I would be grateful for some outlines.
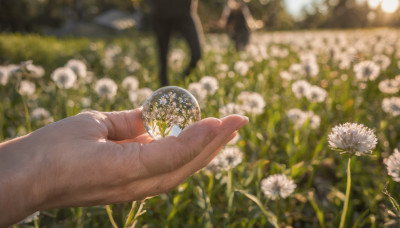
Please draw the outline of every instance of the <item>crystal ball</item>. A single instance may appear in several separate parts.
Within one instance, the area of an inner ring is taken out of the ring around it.
[[[182,88],[174,86],[167,86],[157,90],[147,98],[143,105],[142,114],[142,118],[146,131],[155,139],[164,138],[168,136],[178,136],[181,131],[190,124],[200,120],[201,118],[200,108],[197,101],[193,95],[186,90]]]

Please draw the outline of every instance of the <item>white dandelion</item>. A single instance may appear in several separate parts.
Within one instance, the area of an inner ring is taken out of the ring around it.
[[[313,113],[315,112],[310,111],[307,113],[308,121],[309,119],[309,124],[312,129],[318,129],[320,125],[320,120],[321,122],[320,116],[319,116],[315,114]]]
[[[239,165],[242,162],[243,158],[243,154],[238,147],[225,147],[213,160],[209,165],[208,169],[212,169],[215,171],[227,171],[232,169]]]
[[[362,81],[366,81],[370,80],[372,81],[376,79],[379,76],[380,72],[380,68],[375,62],[371,61],[363,61],[358,63],[354,66],[354,68],[355,76],[357,80]]]
[[[308,93],[306,93],[306,98],[311,102],[315,102],[319,103],[323,102],[326,99],[327,95],[327,94],[326,90],[318,86],[311,86]]]
[[[243,108],[238,104],[230,102],[231,103],[226,104],[225,106],[221,106],[219,109],[220,117],[224,117],[232,114],[236,114],[243,115],[244,113]]]
[[[298,80],[292,84],[292,90],[296,98],[307,97],[310,92],[311,85],[306,81],[304,80]]]
[[[122,88],[127,90],[129,91],[133,91],[138,89],[139,87],[139,82],[137,78],[133,76],[128,76],[124,78],[121,84],[121,86]]]
[[[201,83],[204,89],[207,93],[211,95],[215,94],[215,93],[218,89],[219,88],[219,84],[217,79],[211,76],[203,76],[199,82],[200,83]]]
[[[108,78],[102,78],[97,81],[95,85],[95,90],[97,94],[101,97],[109,99],[113,99],[117,92],[118,87],[117,85],[112,79]]]
[[[262,114],[264,112],[264,108],[266,104],[262,95],[256,92],[250,92],[244,91],[239,94],[237,98],[241,103],[241,108],[242,108],[244,112],[251,114],[256,115]]]
[[[261,181],[261,189],[267,198],[274,200],[280,198],[286,198],[290,196],[293,193],[297,186],[292,179],[288,178],[286,175],[282,174],[275,174],[266,178]]]
[[[249,65],[244,61],[239,61],[235,63],[234,68],[235,71],[242,76],[246,75],[249,70]]]
[[[144,102],[153,92],[151,89],[147,88],[142,88],[135,91],[129,91],[129,98],[132,103],[136,106],[141,106]]]
[[[26,80],[22,80],[20,83],[18,91],[21,95],[25,96],[29,96],[33,95],[36,89],[36,87],[34,83],[30,81]]]
[[[382,71],[385,71],[389,65],[390,65],[391,61],[389,57],[383,54],[377,54],[372,57],[372,60],[379,66]]]
[[[384,98],[382,102],[382,107],[383,111],[388,113],[392,115],[392,116],[396,116],[400,115],[400,97],[391,97],[389,98]]]
[[[4,86],[5,85],[7,84],[9,77],[9,71],[7,67],[5,66],[0,66],[0,84]]]
[[[75,75],[74,71],[69,68],[65,67],[60,67],[53,71],[51,75],[52,80],[55,82],[58,87],[64,89],[68,89],[72,88],[77,78],[76,73]]]
[[[388,174],[389,175],[393,178],[394,181],[399,182],[400,182],[400,153],[398,149],[396,148],[394,151],[394,153],[386,159],[385,158],[384,162],[387,168]]]
[[[85,78],[87,75],[87,69],[86,65],[83,61],[76,59],[72,59],[68,61],[65,66],[66,67],[70,68],[77,76],[81,78]]]
[[[334,127],[331,132],[328,136],[329,147],[336,150],[346,153],[354,154],[358,156],[366,154],[371,154],[373,149],[376,147],[377,142],[377,138],[372,130],[368,128],[361,124],[353,123],[346,123]]]
[[[286,113],[286,115],[290,121],[294,123],[294,127],[297,128],[303,126],[306,121],[308,117],[308,114],[297,108],[295,108],[288,110]]]
[[[49,111],[43,108],[42,108],[38,107],[40,108],[35,108],[30,114],[30,118],[31,120],[36,122],[39,124],[48,124],[52,122],[54,122],[54,120]]]
[[[386,80],[382,80],[379,84],[378,87],[381,92],[387,94],[393,94],[397,93],[400,89],[400,81],[393,79],[384,79]]]
[[[195,83],[190,83],[188,87],[188,91],[195,97],[200,104],[204,102],[207,96],[207,92],[202,84],[198,82],[193,82]]]

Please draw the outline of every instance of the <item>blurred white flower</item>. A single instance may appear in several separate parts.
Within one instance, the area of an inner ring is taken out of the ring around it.
[[[194,83],[190,83],[188,87],[188,91],[196,98],[199,103],[200,104],[204,102],[207,96],[207,92],[202,84],[198,82],[192,82]]]
[[[35,108],[30,114],[30,118],[31,120],[36,122],[39,124],[48,124],[52,122],[54,122],[54,120],[49,111],[43,108]]]
[[[240,138],[240,134],[238,132],[235,137],[226,144],[232,146],[234,145],[238,142]]]
[[[239,61],[237,62],[236,62],[234,66],[234,70],[239,74],[243,76],[246,75],[249,69],[249,68],[248,64],[244,61]]]
[[[314,112],[310,111],[307,114],[307,116],[309,120],[309,124],[312,129],[315,129],[319,128],[320,124],[320,116],[314,114]]]
[[[307,99],[311,102],[318,102],[318,103],[322,102],[326,99],[327,95],[327,94],[326,90],[318,86],[312,86],[309,88],[309,92],[305,94]]]
[[[129,91],[129,98],[132,103],[137,107],[137,106],[141,106],[144,102],[153,92],[151,89],[147,88],[142,88],[135,91]]]
[[[34,78],[40,78],[44,76],[45,72],[44,68],[33,64],[33,61],[29,60],[29,61],[22,62],[20,66],[20,72],[27,76]]]
[[[242,109],[241,105],[234,103],[231,102],[227,104],[226,105],[219,108],[220,117],[224,117],[232,114],[236,114],[243,115],[244,113],[243,109]]]
[[[201,83],[204,89],[209,95],[213,95],[218,90],[219,86],[218,80],[215,78],[211,76],[205,76],[200,79],[199,83]]]
[[[388,98],[384,98],[382,102],[382,107],[383,111],[389,113],[394,116],[396,116],[400,115],[400,97],[392,97]]]
[[[295,108],[288,110],[286,113],[286,115],[290,121],[294,123],[294,127],[297,128],[303,126],[308,117],[308,114],[297,108]]]
[[[101,97],[109,99],[113,99],[117,92],[118,87],[117,85],[112,79],[108,78],[102,78],[97,81],[94,88],[96,93]]]
[[[353,123],[346,123],[334,127],[331,132],[328,136],[329,147],[336,150],[346,153],[354,154],[358,156],[366,154],[371,154],[373,149],[375,148],[377,143],[377,139],[373,131],[361,124]]]
[[[394,79],[385,79],[380,82],[378,86],[379,90],[383,93],[389,94],[393,94],[397,93],[400,89],[400,81],[398,81]]]
[[[129,91],[133,91],[138,89],[139,87],[139,82],[137,78],[133,76],[128,76],[124,78],[121,85],[122,87],[123,88]]]
[[[77,76],[81,78],[85,78],[87,74],[87,69],[86,65],[83,61],[75,59],[72,59],[68,61],[65,66],[66,67],[70,68]]]
[[[267,198],[274,200],[280,198],[286,198],[292,194],[296,188],[297,186],[292,179],[289,179],[286,175],[282,174],[274,174],[266,178],[261,181],[261,189]]]
[[[357,80],[362,81],[366,81],[370,80],[372,81],[376,79],[379,76],[380,72],[380,67],[375,63],[371,61],[363,61],[358,63],[354,66],[354,68],[355,76]]]
[[[244,112],[256,115],[262,114],[264,112],[264,108],[266,104],[263,97],[259,93],[255,92],[251,92],[243,91],[238,95],[237,99],[242,103],[241,108],[242,108]]]
[[[87,108],[90,107],[91,103],[91,98],[89,97],[82,97],[81,100],[81,104],[83,108]]]
[[[185,54],[183,50],[179,49],[175,49],[171,51],[169,58],[169,65],[170,65],[172,69],[177,70],[181,69],[183,64],[183,61],[185,57]]]
[[[392,176],[393,180],[397,182],[400,182],[400,153],[398,149],[396,148],[394,151],[394,153],[386,159],[384,161],[387,167],[388,175]]]
[[[53,71],[51,75],[52,80],[55,82],[58,87],[64,89],[68,89],[72,88],[77,78],[76,74],[70,68],[64,67],[60,67]]]
[[[241,163],[243,158],[243,154],[238,147],[225,147],[210,163],[207,167],[210,171],[226,171],[230,170],[234,168]]]
[[[280,77],[285,80],[287,81],[291,81],[293,78],[290,72],[286,71],[281,71],[280,73]]]
[[[20,83],[18,91],[21,95],[28,96],[30,96],[34,94],[36,87],[34,83],[27,80],[22,80]]]
[[[304,97],[308,97],[308,95],[310,92],[311,85],[306,81],[304,80],[298,80],[292,84],[292,90],[294,94],[297,98],[300,98],[304,96]]]
[[[372,59],[380,68],[383,71],[385,71],[389,65],[390,65],[391,61],[389,57],[383,54],[376,54],[378,55],[374,55]]]
[[[0,85],[6,85],[8,81],[9,75],[9,69],[8,71],[7,67],[3,66],[0,66]]]

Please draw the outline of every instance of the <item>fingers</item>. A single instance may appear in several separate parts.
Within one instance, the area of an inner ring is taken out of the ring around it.
[[[108,118],[103,119],[103,123],[104,122],[108,130],[107,139],[116,141],[120,141],[128,139],[132,139],[146,132],[142,121],[142,113],[141,109],[134,109],[134,110],[114,112],[106,112],[102,113]]]
[[[143,177],[154,176],[160,174],[173,172],[185,166],[187,168],[181,169],[180,179],[187,177],[206,165],[212,158],[215,152],[232,138],[235,131],[245,125],[248,121],[247,117],[233,115],[220,120],[213,118],[208,118],[193,124],[187,128],[177,137],[168,137],[143,146],[142,150],[139,156],[140,162],[144,166],[140,169]],[[192,165],[187,166],[188,162]]]

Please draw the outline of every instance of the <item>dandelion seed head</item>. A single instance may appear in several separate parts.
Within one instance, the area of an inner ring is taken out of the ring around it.
[[[238,95],[237,100],[242,103],[241,107],[244,112],[254,115],[258,115],[263,113],[264,112],[264,108],[266,104],[262,95],[256,92],[253,92],[243,91]]]
[[[389,175],[393,178],[394,181],[399,182],[400,182],[400,153],[398,149],[397,148],[393,151],[395,152],[387,158],[384,162],[387,168],[388,174]]]
[[[366,60],[368,61],[363,61],[358,63],[354,66],[354,70],[356,79],[360,81],[366,81],[370,80],[372,81],[376,79],[379,76],[380,72],[380,67],[375,63],[372,61],[370,61]]]
[[[18,91],[21,95],[25,96],[29,96],[33,95],[36,89],[36,87],[34,83],[30,81],[26,80],[22,80],[20,83]]]
[[[311,85],[306,81],[304,80],[298,80],[292,84],[292,90],[296,98],[307,97],[310,92]]]
[[[133,91],[137,89],[138,89],[139,85],[139,82],[137,78],[133,76],[128,76],[123,79],[125,80],[123,80],[121,85],[123,89],[125,89],[129,91]]]
[[[76,74],[69,68],[65,67],[61,67],[52,72],[51,77],[58,87],[64,89],[68,89],[72,88],[77,78]]]
[[[234,103],[231,102],[227,104],[226,105],[219,108],[220,117],[224,117],[232,114],[236,114],[243,115],[244,113],[243,109],[242,109],[241,105]]]
[[[114,98],[117,92],[118,87],[117,85],[112,79],[108,78],[102,78],[97,81],[94,88],[97,94],[101,97],[106,98],[110,100]]]
[[[198,82],[192,82],[194,83],[190,83],[188,87],[188,91],[196,98],[199,103],[203,103],[205,100],[207,96],[207,92],[203,85],[204,84],[202,84]]]
[[[218,89],[219,88],[219,84],[217,79],[211,76],[203,76],[199,82],[200,83],[201,83],[204,89],[207,93],[211,95],[215,94],[215,93]]]
[[[383,111],[392,115],[392,116],[396,116],[400,115],[400,97],[392,97],[388,98],[384,98],[382,102],[382,107]]]
[[[267,198],[274,200],[280,198],[286,198],[289,196],[293,193],[297,186],[294,182],[293,180],[289,179],[286,175],[282,174],[275,174],[266,178],[261,181],[261,189]]]
[[[371,154],[373,149],[376,147],[377,142],[377,138],[372,130],[368,128],[361,124],[353,123],[345,123],[334,127],[331,132],[328,136],[329,147],[335,150],[339,150],[345,153],[354,154],[357,156],[359,156],[367,154]]]
[[[305,95],[307,99],[311,102],[315,102],[319,103],[323,102],[326,98],[327,97],[327,93],[326,90],[318,86],[310,86],[309,89],[309,93],[308,91]]]
[[[393,79],[386,79],[384,80],[383,80],[379,83],[378,87],[381,92],[387,94],[394,94],[398,92],[399,92],[400,88],[400,81]]]
[[[68,61],[65,66],[66,67],[70,68],[77,76],[81,78],[85,78],[87,75],[87,69],[86,65],[83,61],[76,59],[72,59]]]

